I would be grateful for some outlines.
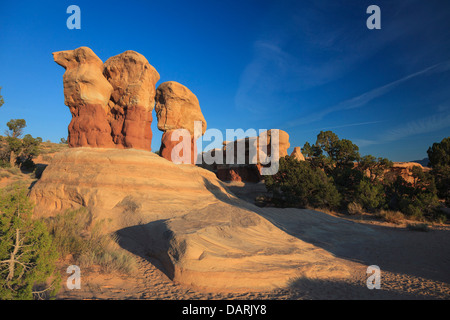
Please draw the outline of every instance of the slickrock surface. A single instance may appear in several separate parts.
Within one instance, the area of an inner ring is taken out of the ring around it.
[[[55,215],[62,210],[84,206],[92,209],[96,219],[108,220],[110,231],[118,233],[122,247],[142,257],[152,257],[161,262],[168,277],[181,284],[202,288],[213,288],[217,290],[242,290],[248,288],[258,291],[286,286],[291,279],[302,276],[318,278],[347,278],[351,272],[341,261],[325,250],[290,235],[266,219],[261,209],[234,196],[210,171],[190,165],[176,165],[150,152],[131,149],[110,149],[72,148],[55,155],[39,181],[32,188],[30,198],[36,202],[35,215]]]

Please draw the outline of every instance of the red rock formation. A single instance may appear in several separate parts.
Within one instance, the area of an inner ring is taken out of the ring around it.
[[[119,147],[131,148],[147,150],[151,150],[152,132],[151,133],[152,111],[154,106],[155,86],[160,77],[158,73],[149,63],[145,57],[138,53],[133,51],[127,51],[116,56],[109,58],[104,64],[103,74],[114,88],[109,105],[110,111],[108,117],[111,125],[113,141]]]
[[[63,77],[65,102],[69,108],[73,117],[69,127],[69,135],[68,142],[70,147],[129,148],[151,150],[151,144],[152,134],[151,130],[152,112],[154,106],[155,84],[159,79],[159,75],[143,56],[133,51],[128,51],[108,59],[104,64],[95,54],[92,50],[86,47],[81,47],[77,49],[53,53],[55,62],[67,69]]]
[[[172,156],[173,148],[179,143],[176,141],[172,141],[173,135],[173,131],[179,129],[185,129],[190,135],[190,145],[184,144],[184,147],[191,150],[191,154],[192,164],[194,164],[197,154],[196,140],[206,132],[206,122],[202,114],[197,97],[186,87],[174,81],[170,81],[161,84],[156,91],[156,106],[155,108],[158,121],[158,129],[164,132],[160,151],[160,155],[168,160],[173,161]],[[195,121],[199,121],[202,124],[200,132],[195,132]]]
[[[107,104],[113,89],[107,80],[102,75],[103,66],[101,61],[92,50],[86,47],[82,47],[74,50],[57,52],[53,53],[55,62],[64,67],[66,71],[63,76],[65,103],[69,108],[73,117],[69,127],[68,143],[70,147],[114,147],[111,135],[111,129],[107,120]]]
[[[170,130],[165,132],[164,131],[161,141],[160,156],[166,159],[175,163],[188,163],[195,164],[197,157],[197,151],[196,142],[194,141],[194,137],[185,140],[183,135],[179,135],[177,140],[174,136],[175,130]],[[190,150],[190,156],[184,153],[184,150]],[[182,143],[182,145],[179,144]]]
[[[278,143],[279,151],[279,159],[288,155],[287,150],[288,150],[290,146],[289,139],[289,135],[287,132],[278,129],[278,135],[279,139]],[[267,152],[270,156],[271,152],[272,130],[274,130],[275,129],[271,129],[260,134],[258,138],[258,148],[260,148],[260,144],[265,141],[265,142],[267,146]]]
[[[106,118],[106,114],[101,105],[95,104],[91,105],[80,105],[76,108],[71,108],[72,116],[73,116],[68,128],[69,133],[68,138],[68,143],[69,147],[88,147],[109,148],[113,148],[114,144],[111,137],[111,128]]]

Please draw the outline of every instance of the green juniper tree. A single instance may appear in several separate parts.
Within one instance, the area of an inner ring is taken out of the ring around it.
[[[38,137],[34,138],[29,134],[25,135],[22,140],[21,138],[23,134],[23,130],[26,126],[26,121],[23,119],[11,119],[7,124],[9,130],[5,131],[7,136],[6,141],[8,146],[9,158],[10,165],[14,166],[17,162],[21,168],[29,169],[33,169],[35,166],[33,160],[40,152],[40,145],[42,142],[42,138]]]
[[[450,206],[450,137],[446,137],[439,143],[434,143],[427,151],[430,163],[432,170],[431,172],[435,179],[437,191],[440,198],[445,200],[447,206]]]
[[[59,277],[55,277],[55,263],[58,256],[52,243],[52,239],[43,222],[31,218],[32,206],[27,197],[27,188],[14,187],[10,190],[0,189],[0,299],[4,300],[19,299],[32,299],[57,289]],[[48,282],[53,277],[52,283]]]
[[[313,167],[308,161],[298,161],[293,157],[287,156],[280,159],[278,172],[275,175],[265,176],[265,182],[267,189],[273,193],[273,201],[278,205],[282,206],[305,207],[309,206],[313,207],[322,208],[326,207],[331,208],[337,208],[340,202],[340,196],[334,184],[332,179],[328,177],[323,170]]]

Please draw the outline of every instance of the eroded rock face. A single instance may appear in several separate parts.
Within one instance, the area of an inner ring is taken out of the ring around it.
[[[191,151],[196,153],[196,139],[205,133],[207,124],[201,111],[199,103],[197,98],[188,88],[183,85],[173,81],[161,83],[156,91],[156,104],[155,109],[158,121],[158,129],[164,132],[160,151],[160,155],[172,162],[172,153],[173,147],[178,144],[168,140],[173,136],[173,131],[179,129],[186,129],[191,136]],[[195,121],[199,121],[202,123],[201,130],[195,132]]]
[[[112,84],[113,90],[109,103],[109,120],[112,131],[112,137],[115,144],[127,148],[131,148],[147,150],[151,150],[152,132],[151,133],[152,111],[154,107],[155,90],[155,86],[160,77],[157,71],[152,67],[144,56],[134,51],[124,51],[126,52],[110,58],[103,64],[104,68],[103,73],[106,79]]]
[[[86,47],[81,47],[74,50],[62,51],[53,53],[54,61],[64,67],[66,71],[63,76],[65,103],[69,108],[73,117],[69,126],[69,130],[68,143],[70,147],[82,147],[86,146],[95,147],[114,147],[111,135],[111,130],[107,118],[107,105],[114,87],[103,77],[103,63],[95,54],[92,50]]]
[[[156,83],[159,79],[159,74],[148,62],[145,57],[135,51],[128,51],[108,59],[104,64],[95,54],[92,50],[86,47],[81,47],[74,50],[62,51],[53,53],[55,62],[64,67],[66,71],[63,77],[64,85],[65,104],[69,107],[73,117],[69,127],[69,136],[68,141],[70,147],[125,148],[141,149],[150,151],[152,135],[151,129],[152,111],[154,107],[155,87]]]

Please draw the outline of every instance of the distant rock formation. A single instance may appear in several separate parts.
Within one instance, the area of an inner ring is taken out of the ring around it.
[[[72,120],[69,126],[68,143],[70,147],[129,148],[141,149],[150,151],[152,138],[151,125],[155,93],[155,84],[159,79],[159,75],[143,56],[133,51],[127,51],[109,59],[104,64],[89,47],[81,47],[74,50],[62,51],[53,53],[54,61],[64,67],[66,71],[63,76],[65,103],[69,108],[72,114]]]
[[[414,179],[412,175],[412,170],[414,167],[418,167],[424,171],[430,171],[431,169],[432,168],[424,167],[420,164],[415,162],[394,162],[392,168],[388,171],[395,176],[400,176],[406,181],[410,183],[414,183]]]
[[[287,156],[288,154],[287,150],[288,150],[290,146],[289,139],[289,134],[286,132],[282,130],[278,129],[279,135],[279,158],[281,158]],[[267,148],[267,152],[271,155],[271,149],[272,131],[273,129],[264,132],[259,135],[258,143],[258,147],[260,145],[262,140],[266,139]]]
[[[301,161],[305,161],[305,157],[304,156],[301,152],[301,148],[299,147],[295,147],[293,151],[290,156],[295,158],[296,160]]]
[[[172,161],[172,152],[174,148],[179,142],[183,141],[183,146],[190,147],[191,153],[191,163],[195,164],[197,155],[196,140],[205,133],[207,124],[201,111],[198,99],[188,88],[181,84],[174,81],[169,81],[160,84],[156,91],[156,104],[155,109],[158,121],[158,129],[164,132],[160,151],[160,155],[166,159]],[[185,129],[190,135],[190,140],[185,142],[183,138],[175,139],[174,131],[178,129]],[[199,120],[202,124],[200,132],[194,132],[194,122]],[[180,152],[180,158],[187,156]]]
[[[201,166],[216,173],[217,177],[223,181],[259,182],[262,178],[261,169],[266,166],[265,161],[261,161],[260,155],[272,155],[271,145],[273,128],[262,133],[257,137],[249,137],[231,142],[224,142],[224,147],[221,149],[210,150],[203,155],[213,157],[219,154],[223,159],[222,164],[217,164],[207,165],[204,160]],[[287,151],[290,146],[288,133],[282,130],[278,130],[279,134],[279,158],[284,157],[288,155]],[[256,157],[252,162],[250,151],[250,145],[256,146]],[[227,154],[231,149],[233,152],[233,164],[226,162]],[[240,148],[244,150],[243,159],[243,163],[239,161],[237,152]]]
[[[414,160],[409,162],[411,162],[418,163],[424,167],[428,167],[429,166],[429,162],[430,162],[428,157],[425,158],[421,160]]]

